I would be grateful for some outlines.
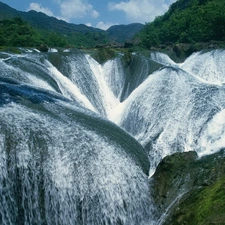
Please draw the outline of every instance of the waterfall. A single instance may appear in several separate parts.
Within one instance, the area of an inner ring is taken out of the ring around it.
[[[124,85],[126,77],[126,73],[124,69],[124,67],[121,61],[121,57],[115,58],[117,59],[107,61],[103,66],[102,70],[103,72],[103,78],[105,81],[107,86],[109,87],[116,98],[119,99],[121,98],[122,92]]]
[[[207,124],[206,128],[205,128],[202,136],[201,137],[199,147],[199,152],[198,150],[199,156],[201,156],[211,154],[216,152],[224,148],[225,144],[225,124],[222,122],[225,121],[225,110],[223,109],[213,116],[213,117]]]
[[[169,66],[176,67],[179,65],[177,64],[167,55],[163,53],[155,52],[153,53],[151,53],[151,59],[156,62],[164,66]]]
[[[46,89],[52,91],[59,92],[59,89],[55,81],[49,75],[47,68],[42,63],[44,56],[35,54],[25,54],[20,56],[8,54],[8,53],[1,56],[5,58],[0,59],[1,74],[1,77],[13,79],[37,87]]]
[[[122,104],[118,113],[120,117],[116,122],[126,130],[140,142],[149,152],[149,156],[151,163],[150,174],[154,174],[155,168],[162,158],[175,152],[191,151],[195,150],[202,155],[209,153],[201,144],[200,140],[211,119],[224,108],[225,104],[224,98],[225,96],[224,87],[204,80],[202,76],[197,73],[193,74],[188,66],[190,59],[188,59],[182,64],[176,64],[160,53],[158,57],[156,52],[152,60],[163,61],[165,66],[151,75],[140,85],[133,92]],[[208,136],[207,142],[213,141],[214,137]],[[221,132],[213,135],[221,135]],[[208,76],[213,75],[210,71]],[[202,57],[206,57],[203,53]],[[189,69],[185,70],[187,66]]]
[[[110,66],[106,66],[108,63],[102,67],[101,65],[88,55],[86,57],[89,63],[91,69],[95,78],[97,81],[97,85],[99,92],[99,96],[102,100],[106,115],[106,117],[108,117],[111,110],[118,104],[119,104],[119,99],[114,95],[113,91],[114,90],[109,87],[114,87],[113,85],[111,86],[108,85],[107,81],[107,77],[114,76],[112,75],[117,75],[118,77],[118,73],[112,72],[112,70],[117,70],[115,69],[116,67],[118,71],[117,63],[115,64],[112,63]],[[116,84],[120,83],[117,80]],[[119,81],[123,82],[120,80],[119,80]]]
[[[197,151],[199,157],[213,153],[225,147],[225,120],[224,50],[194,53],[182,63],[176,63],[166,55],[161,53],[133,53],[131,62],[125,64],[121,55],[101,65],[89,55],[77,50],[55,51],[41,53],[34,50],[20,54],[0,53],[0,215],[0,225],[28,225],[32,224],[49,225],[53,224],[64,225],[74,224],[83,225],[156,225],[157,221],[149,177],[154,173],[156,167],[163,157],[176,152]]]
[[[225,81],[225,66],[224,62],[225,58],[223,50],[214,50],[216,51],[205,52],[205,53],[201,52],[195,53],[188,58],[182,66],[182,68],[191,73],[196,75],[201,78],[210,83],[220,85],[224,83]]]
[[[51,76],[55,79],[63,95],[69,99],[79,102],[80,104],[81,105],[93,111],[96,111],[94,107],[85,95],[82,94],[79,89],[70,79],[66,77],[58,71],[56,67],[53,66],[47,59],[45,63],[49,71]]]
[[[113,124],[93,113],[58,95],[45,92],[23,85],[1,81],[0,86],[0,138],[1,142],[0,149],[0,203],[0,218],[1,224],[57,224],[61,225],[76,224],[103,224],[151,224],[152,206],[147,175],[148,167],[148,160],[145,152],[139,144],[133,138]]]
[[[121,97],[121,101],[123,101],[127,98],[128,98],[131,93],[150,75],[158,66],[156,63],[152,63],[152,60],[144,55],[140,54],[133,54],[132,57],[132,61],[129,63],[130,64],[125,66],[125,71],[126,75]]]

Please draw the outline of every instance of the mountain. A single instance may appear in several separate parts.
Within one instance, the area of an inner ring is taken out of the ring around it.
[[[83,24],[75,25],[77,24],[68,23],[62,20],[60,20],[54,17],[47,16],[46,14],[32,10],[28,12],[22,12],[12,8],[6,4],[0,2],[0,20],[7,19],[11,19],[16,17],[20,17],[34,28],[42,32],[53,32],[58,33],[62,35],[70,36],[75,33],[79,33],[87,36],[79,39],[83,39],[87,37],[95,39],[98,41],[102,40],[107,38],[108,40],[123,43],[127,40],[131,39],[133,36],[143,28],[142,24],[118,25],[110,28],[106,31],[100,29],[87,26]],[[106,40],[104,40],[105,44]]]
[[[32,10],[28,12],[23,12],[16,10],[1,2],[0,3],[0,19],[9,19],[15,17],[20,17],[27,22],[33,27],[41,30],[45,30],[55,32],[62,34],[67,35],[73,32],[79,32],[83,33],[90,32],[103,32],[102,30],[97,28],[89,27],[83,24],[77,25],[65,22],[66,21],[56,19],[55,17],[51,17],[41,12],[37,12],[33,10]]]
[[[115,25],[110,27],[106,32],[107,32],[107,36],[109,39],[109,40],[118,42],[119,43],[123,43],[127,40],[129,40],[132,36],[133,38],[135,34],[139,32],[143,29],[144,25],[139,23],[131,23],[133,24],[123,25]]]
[[[153,22],[147,24],[139,35],[141,39],[142,45],[148,48],[162,44],[175,43],[194,43],[214,41],[225,41],[225,16],[224,12],[225,8],[225,0],[179,0],[171,5],[168,11],[162,16],[157,17]]]
[[[15,17],[17,17],[21,16],[21,14],[22,12],[16,10],[7,5],[7,4],[0,2],[0,17],[1,21],[3,19],[7,19]]]

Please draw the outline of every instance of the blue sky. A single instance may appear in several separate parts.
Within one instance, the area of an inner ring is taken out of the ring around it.
[[[106,29],[111,26],[117,24],[126,24],[138,22],[139,23],[143,23],[152,21],[157,16],[161,15],[168,10],[169,6],[177,0],[123,0],[125,1],[117,0],[21,0],[0,0],[1,1],[7,4],[11,7],[21,11],[25,11],[34,10],[43,12],[49,16],[53,16],[59,19],[62,19],[68,22],[76,24],[84,24],[102,29]]]

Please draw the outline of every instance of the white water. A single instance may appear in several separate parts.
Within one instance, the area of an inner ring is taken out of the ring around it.
[[[103,78],[104,78],[107,87],[111,88],[111,90],[114,94],[114,96],[118,99],[120,99],[124,85],[125,81],[125,72],[122,64],[120,58],[115,58],[117,59],[107,61],[102,67]],[[118,105],[118,102],[117,103]],[[114,106],[115,108],[115,105]]]
[[[55,68],[50,62],[46,60],[45,63],[49,71],[51,76],[56,80],[59,87],[63,95],[69,99],[77,101],[81,105],[93,111],[96,111],[94,107],[90,102],[86,96],[81,93],[79,89],[70,79],[66,77]]]
[[[90,65],[90,69],[91,69],[97,81],[99,90],[100,98],[102,99],[106,114],[107,118],[110,114],[110,113],[115,106],[119,104],[119,101],[113,93],[110,87],[115,87],[113,86],[109,86],[109,79],[112,75],[114,77],[115,81],[118,79],[119,81],[115,82],[115,86],[118,86],[118,83],[123,81],[118,77],[118,71],[116,74],[113,70],[118,70],[117,65],[117,64],[112,61],[110,61],[103,66],[102,66],[96,61],[88,55],[86,55],[86,57]],[[114,76],[116,75],[117,77]]]
[[[151,53],[151,59],[156,62],[165,66],[167,66],[178,67],[178,63],[177,65],[173,60],[171,60],[169,56],[163,53],[155,52],[156,53]]]
[[[58,50],[54,48],[50,48],[48,52],[54,53],[58,52]]]
[[[196,75],[204,80],[214,84],[220,85],[225,82],[225,56],[224,51],[220,50],[214,50],[216,51],[212,51],[205,53],[195,53],[187,59],[181,67],[185,70],[191,73]]]
[[[27,53],[18,57],[14,55],[5,55],[0,62],[0,78],[9,78],[24,84],[49,91],[50,96],[54,91],[72,101],[65,102],[54,99],[52,101],[31,99],[26,95],[27,89],[23,90],[24,86],[15,85],[16,90],[22,89],[25,96],[14,94],[14,89],[4,92],[0,100],[0,171],[0,208],[3,224],[16,224],[20,214],[24,211],[23,224],[32,224],[45,219],[47,224],[90,224],[155,225],[153,213],[154,209],[150,195],[148,180],[135,159],[130,158],[127,152],[131,151],[132,146],[123,146],[131,142],[122,136],[115,139],[120,133],[110,125],[105,126],[101,118],[107,118],[114,122],[134,137],[148,152],[148,157],[150,161],[150,176],[154,173],[156,167],[162,158],[175,152],[190,151],[196,151],[200,157],[217,151],[225,147],[225,86],[223,85],[225,77],[224,59],[225,51],[216,51],[204,53],[196,53],[191,56],[183,63],[177,64],[164,54],[155,53],[149,56],[151,60],[161,64],[161,68],[148,76],[144,75],[139,86],[140,79],[134,79],[139,76],[140,70],[130,82],[119,58],[109,61],[103,65],[99,64],[87,54],[67,52],[62,55],[53,52],[43,55],[39,53]],[[120,102],[122,93],[129,93],[131,85],[136,88],[125,101]],[[15,180],[20,184],[21,195],[16,192]],[[87,121],[95,115],[97,122],[92,124]],[[41,210],[40,204],[44,204],[45,212]],[[58,54],[56,60],[50,57]],[[40,198],[44,199],[43,203],[38,202]],[[11,149],[9,155],[5,149]],[[11,95],[16,99],[10,100]],[[90,112],[96,112],[98,116]],[[15,203],[21,202],[21,206]]]
[[[200,155],[207,154],[213,150],[206,150],[205,143],[210,142],[210,136],[206,138],[206,133],[202,136],[199,132],[204,130],[206,126],[206,121],[224,108],[224,92],[223,83],[225,78],[224,57],[224,51],[218,50],[204,53],[195,53],[191,56],[183,63],[177,64],[170,59],[167,55],[160,53],[155,53],[150,55],[150,59],[165,66],[165,68],[157,71],[146,79],[142,84],[138,86],[124,102],[119,101],[125,81],[125,74],[120,59],[111,60],[102,65],[97,62],[88,55],[84,56],[80,54],[64,57],[68,62],[69,68],[59,70],[46,59],[44,59],[44,63],[40,64],[40,59],[34,54],[29,54],[19,57],[21,62],[28,66],[29,61],[21,60],[29,55],[30,61],[45,67],[40,70],[52,77],[56,82],[62,94],[66,97],[80,103],[83,106],[93,111],[97,112],[113,121],[125,129],[139,141],[144,146],[151,144],[152,150],[149,149],[149,155],[153,165],[152,172],[162,157],[177,151],[184,151],[197,150]],[[16,59],[15,55],[10,55],[10,59],[1,61],[2,73],[5,77],[12,77],[17,80],[21,80],[26,83],[50,90],[55,91],[54,87],[44,80],[32,75],[30,71],[22,71],[23,67],[17,68],[12,64]],[[63,74],[63,71],[69,71],[67,75]],[[222,144],[214,148],[216,149],[221,148]],[[217,134],[215,132],[213,140]],[[13,62],[11,58],[15,58]]]
[[[102,136],[96,131],[90,130],[85,121],[78,122],[72,117],[73,111],[69,112],[67,116],[62,112],[69,110],[59,103],[46,102],[39,106],[39,112],[32,111],[33,106],[27,107],[16,103],[12,103],[0,108],[1,122],[0,138],[1,142],[0,149],[0,175],[0,192],[5,194],[0,195],[0,212],[2,216],[1,224],[13,225],[18,223],[18,217],[22,224],[41,224],[45,219],[47,224],[66,225],[81,224],[86,225],[93,224],[100,225],[107,224],[111,225],[121,223],[125,225],[142,225],[151,224],[152,207],[147,176],[142,171],[126,153],[120,143],[107,136]],[[53,116],[40,109],[43,107],[58,114]],[[43,203],[45,207],[45,214],[42,213]],[[17,203],[17,198],[20,198],[21,206]],[[7,157],[5,149],[10,149]],[[14,188],[20,190],[19,195]],[[19,214],[22,206],[23,213]],[[5,165],[8,159],[8,166]]]
[[[224,147],[223,137],[225,133],[225,130],[223,129],[224,123],[221,117],[217,117],[211,122],[207,126],[214,124],[221,130],[213,129],[213,132],[208,128],[205,132],[207,121],[225,107],[225,94],[223,86],[214,84],[216,80],[215,75],[218,69],[219,65],[213,66],[207,75],[209,79],[205,80],[201,73],[197,73],[193,74],[194,71],[189,64],[190,60],[189,58],[182,64],[176,64],[163,54],[154,54],[152,59],[164,65],[169,66],[152,74],[130,95],[128,99],[115,109],[117,118],[111,117],[118,124],[126,130],[132,135],[144,146],[149,150],[149,155],[151,163],[150,175],[154,173],[155,168],[161,159],[166,156],[178,151],[197,151],[200,156],[209,154],[215,152]],[[217,55],[217,51],[212,53],[200,54],[199,57],[205,58]],[[218,62],[218,56],[213,60]],[[214,143],[209,146],[208,143]],[[219,52],[220,56],[223,53]],[[216,120],[216,125],[213,121]],[[200,58],[199,61],[204,60]],[[213,80],[214,82],[208,82]]]
[[[189,149],[178,149],[178,142],[183,141],[185,142],[186,131],[191,128],[189,125],[188,116],[191,110],[188,106],[190,101],[188,97],[190,94],[190,90],[186,85],[186,80],[181,77],[183,74],[178,74],[174,71],[170,71],[170,69],[165,69],[152,75],[132,93],[128,99],[124,102],[125,106],[123,107],[124,111],[120,114],[122,115],[119,124],[126,129],[130,133],[135,136],[138,141],[144,146],[153,141],[149,154],[151,161],[152,170],[150,173],[154,172],[155,167],[163,157],[177,151],[183,150],[191,150],[191,146],[185,146]],[[178,141],[178,134],[180,135],[180,139]],[[158,140],[154,140],[157,136]]]
[[[52,81],[51,81],[46,78],[50,78],[49,73],[48,75],[48,70],[45,65],[41,63],[42,59],[42,55],[30,54],[26,54],[16,55],[9,54],[10,57],[0,60],[0,64],[1,70],[0,77],[13,79],[13,80],[28,84],[39,88],[43,88],[47,90],[57,92],[56,87],[52,85]]]
[[[223,109],[223,110],[214,115],[214,116],[210,122],[207,125],[206,129],[204,130],[203,134],[200,139],[199,150],[198,152],[199,156],[202,156],[211,154],[216,152],[219,150],[224,148],[225,146],[225,122],[224,124],[225,118],[225,109]]]
[[[33,54],[26,54],[20,57],[20,62],[27,66],[33,60],[34,65],[39,64],[38,69],[44,66],[41,70],[53,78],[56,82],[62,94],[66,97],[80,103],[83,106],[93,111],[97,112],[115,122],[126,130],[132,135],[144,146],[149,144],[154,148],[149,153],[153,165],[152,172],[162,157],[177,151],[181,151],[198,150],[201,155],[208,154],[210,151],[206,149],[204,142],[210,142],[210,136],[208,141],[199,140],[202,134],[198,133],[207,125],[204,123],[224,108],[224,92],[223,83],[225,78],[224,71],[224,51],[217,50],[204,53],[196,53],[191,56],[183,63],[177,64],[170,59],[167,55],[160,53],[151,54],[150,59],[167,67],[157,71],[146,79],[142,84],[138,86],[124,102],[119,101],[125,81],[125,74],[121,62],[118,58],[107,62],[103,65],[99,64],[88,55],[84,56],[80,54],[65,57],[69,65],[68,69],[59,69],[54,66],[46,59],[40,64],[40,58]],[[1,75],[23,81],[23,82],[53,91],[56,89],[50,83],[31,74],[31,71],[22,71],[24,67],[16,68],[13,64],[17,57],[11,54],[9,59],[0,61],[2,69]],[[63,74],[63,71],[69,71],[67,75]],[[29,62],[24,60],[29,56]]]
[[[9,58],[1,60],[0,58],[1,77],[9,78],[13,79],[18,80],[21,82],[28,83],[33,86],[46,89],[51,91],[55,91],[55,89],[51,86],[44,80],[39,77],[38,77],[31,73],[24,71],[19,68],[16,68],[9,64],[8,66],[7,61],[8,61],[12,59],[10,56]]]

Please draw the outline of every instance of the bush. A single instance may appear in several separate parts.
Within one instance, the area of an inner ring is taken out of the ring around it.
[[[102,47],[98,49],[97,54],[93,57],[101,64],[105,63],[106,61],[112,59],[116,57],[116,52],[113,50],[109,48],[106,48]]]

